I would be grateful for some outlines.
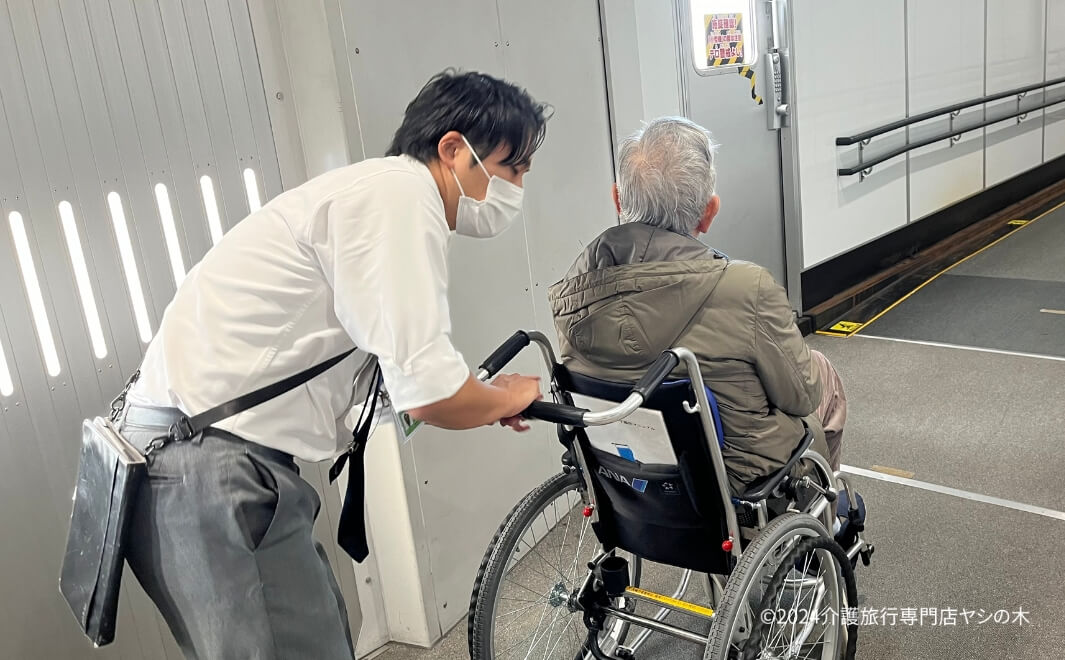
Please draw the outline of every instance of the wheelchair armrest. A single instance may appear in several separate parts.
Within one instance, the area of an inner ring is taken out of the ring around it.
[[[747,502],[757,502],[767,499],[773,492],[791,472],[794,467],[813,443],[814,436],[810,429],[805,427],[805,435],[797,448],[784,466],[774,473],[759,479],[752,483],[746,492],[736,497],[737,500]]]

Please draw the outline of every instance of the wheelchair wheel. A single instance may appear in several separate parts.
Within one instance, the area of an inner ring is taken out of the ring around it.
[[[755,626],[773,579],[782,567],[789,567],[793,552],[805,539],[831,537],[822,523],[808,514],[788,512],[773,520],[744,550],[736,567],[727,579],[724,595],[716,610],[703,660],[746,660],[744,653],[749,638],[753,635]],[[826,597],[835,599],[835,611],[839,612],[844,596],[839,580],[829,579],[825,586]],[[838,655],[786,655],[781,657],[831,659],[845,657]],[[788,584],[807,587],[807,582],[799,581]]]
[[[589,575],[588,564],[601,555],[602,550],[587,518],[583,516],[583,506],[579,489],[584,485],[578,473],[556,475],[524,497],[505,520],[489,547],[482,562],[473,591],[468,622],[469,651],[472,660],[503,660],[507,658],[526,658],[574,660],[583,658],[587,631],[575,598]],[[602,637],[606,652],[624,642],[629,626],[608,619]],[[638,586],[641,567],[639,558],[628,557],[633,584]]]
[[[858,627],[853,618],[843,631],[843,624],[847,622],[845,611],[849,605],[857,602],[857,591],[853,567],[843,548],[833,540],[825,537],[804,539],[796,546],[778,568],[767,588],[752,630],[744,649],[743,660],[756,660],[762,658],[814,658],[851,660],[855,657]]]

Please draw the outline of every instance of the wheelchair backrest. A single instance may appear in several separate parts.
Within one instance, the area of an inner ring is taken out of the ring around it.
[[[730,556],[720,546],[728,537],[722,500],[707,438],[698,414],[685,411],[684,402],[694,406],[696,401],[690,381],[664,382],[638,412],[618,423],[574,431],[595,491],[599,520],[594,529],[603,545],[629,551],[651,561],[709,573],[727,574],[730,570]],[[572,396],[574,405],[598,410],[626,399],[633,385],[609,382],[577,374],[559,366],[555,381]],[[715,397],[707,391],[719,443],[723,437]],[[595,399],[610,403],[596,405]]]

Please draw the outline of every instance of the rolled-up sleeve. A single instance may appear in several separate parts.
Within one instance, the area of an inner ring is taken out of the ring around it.
[[[335,294],[334,310],[340,322],[359,348],[378,357],[385,385],[397,410],[408,410],[451,398],[462,386],[471,372],[450,340],[451,325],[447,293],[447,252],[449,233],[438,193],[423,178],[406,171],[387,171],[363,181],[331,200],[320,210],[309,241]]]

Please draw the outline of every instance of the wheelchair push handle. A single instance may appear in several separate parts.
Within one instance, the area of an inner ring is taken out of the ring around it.
[[[678,365],[681,360],[671,349],[663,352],[633,388],[632,392],[641,395],[645,402]]]
[[[667,351],[662,354],[634,387],[626,399],[610,409],[594,412],[568,405],[538,401],[529,406],[521,415],[528,419],[536,419],[580,428],[609,424],[625,418],[642,405],[664,381],[679,363],[679,357],[671,351]]]
[[[529,333],[522,330],[518,330],[502,344],[491,353],[479,367],[484,375],[483,381],[493,377],[522,350],[529,345],[531,339]]]
[[[521,415],[526,419],[533,419],[580,428],[587,427],[584,417],[589,410],[567,405],[544,401],[535,401]]]

